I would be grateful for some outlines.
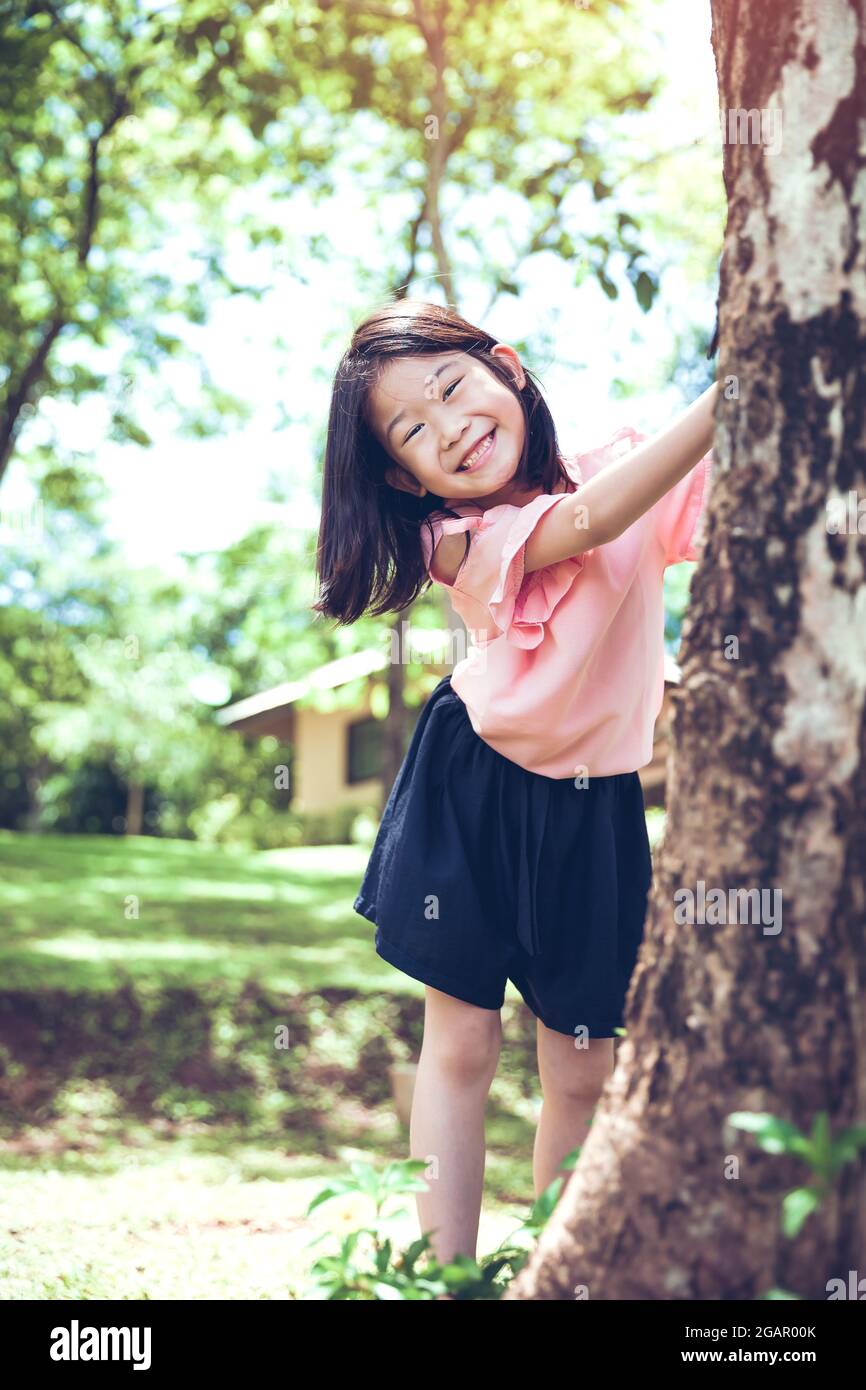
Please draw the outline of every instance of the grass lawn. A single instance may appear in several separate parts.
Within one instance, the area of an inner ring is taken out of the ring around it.
[[[289,994],[327,987],[423,995],[423,988],[380,959],[373,948],[374,926],[351,908],[369,853],[358,846],[319,846],[256,852],[150,837],[27,835],[0,830],[0,976],[4,987],[113,989],[122,981],[192,985],[216,977],[260,981]],[[648,812],[651,842],[655,845],[663,827],[658,812]],[[519,998],[509,983],[510,998]]]
[[[186,1300],[298,1299],[310,1294],[305,1273],[316,1258],[335,1251],[344,1231],[374,1220],[371,1206],[358,1198],[326,1203],[307,1218],[306,1207],[327,1178],[341,1174],[352,1157],[372,1158],[369,1152],[348,1145],[335,1156],[289,1154],[266,1139],[258,1143],[243,1134],[197,1132],[194,1126],[130,1124],[127,1120],[115,1133],[68,1122],[0,1146],[0,1300]],[[515,1201],[503,1196],[507,1170],[518,1166],[494,1155],[479,1236],[479,1255],[490,1251],[515,1230],[527,1211],[522,1175]],[[379,1226],[403,1248],[418,1235],[413,1198],[406,1198],[405,1212]],[[387,1157],[406,1157],[404,1151],[387,1132],[380,1147]]]
[[[0,947],[3,987],[112,989],[125,980],[193,985],[215,978],[258,979],[288,993],[328,986],[380,990],[404,989],[404,982],[372,949],[373,926],[353,911],[352,904],[368,855],[357,846],[320,846],[261,852],[150,837],[26,835],[0,830]]]
[[[254,852],[146,837],[38,836],[0,831],[0,914],[3,987],[0,991],[0,1299],[288,1298],[301,1296],[306,1268],[326,1247],[304,1248],[323,1228],[343,1229],[348,1215],[335,1202],[304,1218],[311,1197],[358,1156],[378,1164],[408,1156],[408,1133],[395,1114],[387,1078],[388,1062],[418,1058],[424,988],[380,960],[373,948],[373,926],[351,909],[369,852],[351,845]],[[510,983],[503,1013],[503,1052],[488,1104],[488,1153],[479,1254],[490,1250],[526,1216],[532,1201],[531,1153],[540,1095],[534,1064],[534,1021]],[[409,1242],[417,1232],[412,1198],[394,1230]],[[291,1044],[281,1058],[274,1053],[273,1030],[285,1019]]]

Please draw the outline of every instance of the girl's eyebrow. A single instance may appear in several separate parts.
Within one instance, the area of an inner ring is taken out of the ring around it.
[[[406,411],[401,411],[393,418],[386,431],[386,440],[389,440],[392,429],[405,417]],[[433,372],[432,376],[437,378],[447,369],[458,361],[458,359],[449,359]]]

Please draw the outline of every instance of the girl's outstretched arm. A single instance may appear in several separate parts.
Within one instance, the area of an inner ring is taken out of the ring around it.
[[[524,572],[530,572],[607,543],[621,534],[695,467],[712,446],[717,389],[715,382],[665,430],[593,476],[563,503],[553,508],[540,520],[526,546]]]

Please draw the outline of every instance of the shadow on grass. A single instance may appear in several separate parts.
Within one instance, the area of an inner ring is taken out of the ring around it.
[[[290,994],[327,985],[386,990],[400,984],[395,972],[377,957],[372,946],[373,925],[352,908],[369,853],[357,846],[317,846],[260,853],[145,837],[23,835],[0,831],[0,922],[3,928],[0,967],[5,987],[48,988],[55,986],[110,990],[130,982],[203,983],[215,977],[266,981]]]

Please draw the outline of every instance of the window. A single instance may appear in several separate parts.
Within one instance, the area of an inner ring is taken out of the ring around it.
[[[346,782],[352,784],[381,775],[383,759],[383,722],[374,718],[366,718],[348,726],[347,773]]]

